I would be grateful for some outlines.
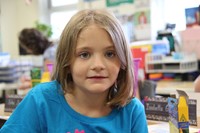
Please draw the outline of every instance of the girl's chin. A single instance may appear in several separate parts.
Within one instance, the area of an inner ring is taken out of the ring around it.
[[[92,88],[87,90],[90,92],[96,94],[101,94],[109,91],[108,90],[107,88],[101,88],[103,87],[99,88]]]

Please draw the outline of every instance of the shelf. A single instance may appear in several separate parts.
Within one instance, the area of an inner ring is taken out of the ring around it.
[[[193,72],[198,70],[198,61],[196,57],[197,56],[191,55],[183,56],[183,57],[175,59],[173,56],[167,56],[160,54],[155,54],[149,53],[145,55],[145,67],[146,73],[182,73]]]

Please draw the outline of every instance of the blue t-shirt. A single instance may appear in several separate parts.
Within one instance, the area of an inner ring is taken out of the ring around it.
[[[132,99],[131,102],[124,107],[120,108],[113,109],[110,114],[104,117],[97,118],[93,118],[85,116],[77,112],[70,107],[66,101],[59,83],[56,81],[51,81],[53,82],[43,83],[38,85],[30,91],[22,101],[17,107],[10,117],[3,126],[0,131],[2,133],[148,133],[147,124],[146,118],[143,106],[139,100],[135,98]]]

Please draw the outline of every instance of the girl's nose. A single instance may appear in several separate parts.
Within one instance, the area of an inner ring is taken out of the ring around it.
[[[104,69],[105,69],[105,62],[102,57],[98,56],[94,56],[94,58],[92,62],[91,61],[92,66],[91,64],[91,69],[96,71],[100,71]]]

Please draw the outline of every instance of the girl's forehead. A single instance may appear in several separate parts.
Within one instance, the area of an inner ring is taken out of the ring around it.
[[[78,37],[77,42],[76,49],[78,46],[78,48],[87,46],[92,47],[100,47],[98,48],[107,47],[112,47],[110,46],[114,47],[114,45],[112,39],[107,31],[103,28],[95,24],[91,25],[87,27],[82,30]]]
[[[104,35],[108,35],[109,36],[108,32],[103,28],[97,24],[92,24],[90,25],[89,25],[83,28],[80,32],[78,36],[78,39],[81,39],[89,35],[94,36],[94,35],[99,33],[100,32],[104,34]],[[90,39],[92,39],[91,37]]]
[[[91,23],[90,25],[85,26],[82,30],[82,31],[90,29],[100,29],[98,28],[103,29],[101,25],[100,27],[100,25],[95,23]]]

